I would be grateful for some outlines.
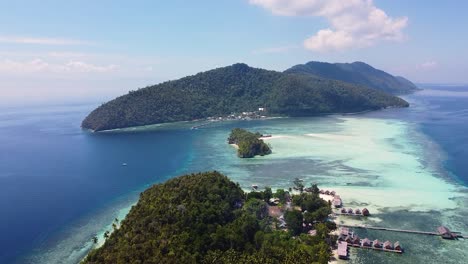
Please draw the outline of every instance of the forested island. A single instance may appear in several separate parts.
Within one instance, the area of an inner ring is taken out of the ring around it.
[[[262,263],[327,263],[331,256],[332,239],[329,234],[337,225],[326,220],[331,211],[330,204],[319,198],[318,186],[312,186],[312,192],[293,195],[279,188],[274,194],[268,186],[264,191],[245,194],[239,186],[218,172],[207,172],[173,178],[162,184],[155,185],[141,193],[138,203],[134,206],[118,228],[107,238],[103,246],[90,252],[82,263]],[[276,208],[292,201],[292,206],[285,206],[284,218],[288,229],[281,229],[278,219],[270,214],[268,201],[275,196],[281,203]],[[314,235],[307,234],[310,230],[314,230]]]
[[[254,133],[248,131],[240,128],[234,128],[231,132],[227,142],[230,144],[235,144],[237,147],[237,153],[238,157],[243,158],[251,158],[257,155],[263,156],[266,155],[271,154],[271,147],[267,144],[261,139],[262,135],[258,132]]]
[[[313,76],[318,76],[324,78],[343,81],[357,85],[361,85],[370,88],[379,90],[393,94],[406,94],[420,89],[410,81],[400,76],[394,76],[381,70],[373,68],[373,67],[363,62],[343,63],[331,63],[311,61],[305,64],[296,65],[286,70],[285,73],[303,74]]]
[[[368,110],[376,110],[389,107],[408,107],[408,103],[402,99],[378,90],[345,82],[303,74],[290,74],[250,67],[245,64],[234,64],[234,65],[204,72],[191,76],[132,91],[106,103],[91,112],[82,122],[82,128],[99,131],[169,122],[196,120],[211,117],[226,116],[232,113],[252,112],[262,108],[267,109],[264,115],[275,116],[310,116],[320,114],[358,112]]]

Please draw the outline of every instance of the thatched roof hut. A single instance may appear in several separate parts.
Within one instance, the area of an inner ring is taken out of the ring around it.
[[[349,214],[353,214],[353,209],[351,208],[349,208],[347,212]]]
[[[393,249],[393,246],[391,242],[387,240],[387,242],[386,240],[383,244],[383,248],[388,249]]]
[[[352,243],[355,244],[356,244],[360,245],[361,243],[361,241],[358,235],[355,235],[352,239]]]
[[[377,239],[376,238],[373,242],[373,247],[378,248],[382,248],[382,242],[381,242]]]
[[[347,213],[347,209],[346,208],[342,208],[341,211],[341,213]]]
[[[438,232],[442,237],[442,238],[447,239],[453,239],[454,237],[454,236],[448,228],[444,226],[441,226],[437,228]]]
[[[369,210],[367,208],[363,208],[365,209],[362,209],[362,215],[367,216],[371,215],[370,214]]]
[[[394,243],[394,250],[398,250],[401,251],[402,249],[402,248],[399,241],[398,241]]]
[[[360,209],[356,209],[355,212],[355,214],[361,214],[361,210]]]
[[[348,235],[345,240],[345,241],[349,243],[353,243],[353,238],[349,235]]]
[[[370,247],[371,245],[371,241],[367,238],[363,239],[361,242],[362,246]]]

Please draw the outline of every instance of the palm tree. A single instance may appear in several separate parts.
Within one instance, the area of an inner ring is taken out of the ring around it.
[[[103,236],[106,240],[109,236],[109,231],[105,231],[104,235]]]
[[[97,244],[98,242],[98,237],[97,236],[93,236],[92,240],[94,244]]]

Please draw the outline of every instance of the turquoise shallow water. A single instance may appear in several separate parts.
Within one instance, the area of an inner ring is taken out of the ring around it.
[[[457,160],[465,157],[466,152],[451,153],[454,148],[446,138],[460,138],[459,144],[468,144],[463,138],[466,127],[459,125],[464,115],[464,103],[453,109],[455,103],[466,99],[443,92],[436,95],[427,92],[408,96],[413,105],[408,109],[394,109],[353,116],[336,116],[215,123],[202,129],[190,130],[191,123],[156,126],[95,135],[79,131],[79,121],[92,106],[67,107],[21,113],[15,112],[0,117],[2,151],[0,186],[4,199],[0,209],[8,212],[5,223],[16,225],[15,219],[22,219],[15,227],[2,229],[2,249],[2,263],[75,263],[91,248],[91,236],[109,230],[113,219],[123,217],[140,192],[152,184],[180,174],[208,170],[220,170],[247,190],[253,184],[283,188],[291,187],[293,178],[303,178],[306,183],[317,183],[322,187],[336,190],[343,198],[346,207],[368,207],[373,215],[364,223],[389,227],[432,231],[442,223],[454,230],[468,232],[467,190],[464,186],[466,176]],[[400,241],[407,251],[402,255],[356,250],[352,250],[350,263],[461,263],[468,258],[468,241],[444,241],[437,238],[386,232],[357,230],[360,236],[383,240]],[[268,141],[273,147],[273,155],[251,159],[237,159],[234,149],[225,142],[228,134],[233,127],[242,127],[274,135]],[[21,189],[30,186],[24,190],[33,194],[33,198],[14,191]],[[345,223],[362,223],[342,217],[339,221]],[[23,161],[29,157],[33,157],[27,164]],[[120,166],[124,161],[129,166]]]

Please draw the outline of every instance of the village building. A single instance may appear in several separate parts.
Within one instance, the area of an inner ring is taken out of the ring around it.
[[[345,214],[346,212],[347,214],[347,209],[346,208],[342,208],[341,211],[341,213]]]
[[[361,214],[361,210],[360,209],[356,209],[355,212],[355,214],[359,215],[358,214],[360,215]]]
[[[348,259],[348,247],[347,242],[339,242],[338,245],[338,257],[341,259]]]
[[[353,209],[351,208],[349,209],[348,209],[347,213],[349,214],[353,214]]]

